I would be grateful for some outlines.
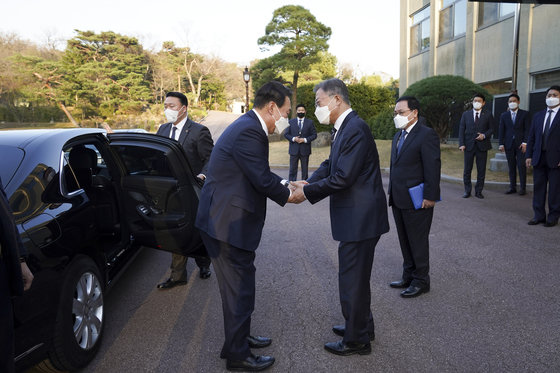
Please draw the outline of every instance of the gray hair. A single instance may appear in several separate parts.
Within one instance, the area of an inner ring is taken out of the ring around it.
[[[336,78],[325,80],[319,83],[314,87],[313,92],[316,93],[320,89],[330,96],[337,95],[341,97],[343,101],[350,105],[349,95],[347,87],[343,81]]]

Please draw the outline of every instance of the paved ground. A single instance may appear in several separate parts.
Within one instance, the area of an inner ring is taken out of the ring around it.
[[[560,266],[560,228],[530,227],[526,223],[531,217],[531,196],[507,196],[497,191],[485,191],[486,199],[462,199],[462,186],[442,182],[442,202],[437,204],[431,235],[431,292],[415,299],[403,299],[387,283],[400,277],[401,256],[393,221],[390,213],[391,231],[382,237],[377,247],[371,281],[373,311],[376,324],[376,338],[371,356],[336,357],[323,350],[323,343],[339,339],[329,329],[342,320],[337,292],[337,244],[331,237],[327,200],[312,206],[307,203],[282,208],[271,202],[261,245],[257,252],[257,301],[252,330],[254,334],[269,336],[274,340],[272,346],[258,352],[275,355],[277,361],[270,372],[560,372],[560,302],[556,275]],[[190,259],[188,266],[190,276],[188,285],[167,291],[157,291],[155,285],[166,278],[171,255],[166,253],[145,248],[106,298],[106,329],[101,351],[83,373],[120,372],[222,372],[226,363],[218,358],[223,336],[221,305],[215,275],[208,280],[199,279],[195,263]],[[285,178],[288,170],[279,170]]]

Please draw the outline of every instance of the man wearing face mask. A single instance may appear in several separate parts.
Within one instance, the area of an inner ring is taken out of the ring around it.
[[[554,85],[546,91],[546,109],[535,114],[533,120],[527,143],[526,162],[527,167],[533,166],[534,193],[533,200],[534,217],[527,224],[536,225],[543,222],[546,227],[552,227],[558,224],[560,216],[560,117],[559,113],[560,105],[560,86]],[[546,214],[545,205],[548,193],[548,217]]]
[[[380,236],[389,230],[386,199],[382,184],[377,148],[369,126],[351,109],[347,87],[340,79],[328,79],[314,87],[316,107],[315,114],[321,124],[334,124],[332,145],[330,157],[324,161],[306,182],[291,183],[297,188],[294,192],[296,201],[308,200],[313,204],[330,196],[330,211],[332,235],[335,240],[340,241],[338,250],[339,268],[339,296],[345,324],[333,326],[332,332],[343,337],[341,341],[325,343],[324,348],[331,353],[344,356],[355,354],[365,355],[371,353],[371,342],[375,337],[373,316],[371,310],[370,280],[375,248]]]
[[[305,117],[306,113],[306,107],[302,104],[298,104],[296,108],[297,118],[294,118],[289,121],[290,126],[284,135],[289,142],[290,165],[289,178],[290,181],[294,181],[297,179],[298,161],[300,161],[302,170],[301,174],[303,180],[308,179],[308,163],[311,152],[311,142],[317,138],[317,133],[313,121]]]
[[[426,122],[424,118],[418,116],[420,105],[416,98],[409,96],[403,96],[396,101],[394,121],[396,128],[400,130],[395,136],[392,143],[389,190],[389,204],[392,208],[394,218],[397,229],[403,260],[403,270],[401,279],[390,283],[390,287],[406,289],[399,294],[404,298],[415,297],[430,290],[429,265],[429,234],[432,221],[435,201],[440,199],[440,175],[441,167],[439,138],[434,130],[426,126]],[[423,183],[423,200],[420,210],[415,208],[408,188],[417,186]]]
[[[477,177],[477,181],[475,187],[475,196],[480,199],[484,198],[482,191],[484,186],[487,158],[487,153],[492,147],[490,139],[492,132],[494,118],[491,113],[483,110],[482,109],[485,104],[485,97],[481,94],[476,94],[473,98],[473,109],[465,111],[462,115],[459,128],[459,148],[464,154],[464,170],[463,179],[465,192],[462,198],[470,198],[472,189],[471,176],[474,161],[476,157]]]
[[[254,108],[229,125],[217,141],[209,161],[207,178],[201,193],[195,226],[200,229],[202,238],[212,259],[222,299],[225,338],[220,357],[226,359],[227,370],[250,371],[259,371],[270,367],[274,362],[274,356],[254,356],[250,349],[265,347],[271,344],[271,338],[251,336],[251,317],[255,303],[255,251],[259,245],[266,216],[267,197],[283,207],[286,202],[293,202],[292,193],[287,187],[289,183],[270,171],[268,159],[269,151],[268,135],[276,131],[280,133],[288,126],[287,116],[290,110],[290,90],[278,82],[268,82],[255,93]]]
[[[499,125],[499,149],[502,153],[505,151],[508,164],[510,185],[509,189],[505,194],[512,194],[517,192],[516,187],[516,167],[519,172],[520,189],[519,194],[526,195],[526,176],[525,155],[528,136],[530,128],[530,117],[528,112],[519,108],[520,99],[518,95],[514,93],[508,97],[508,106],[509,110],[501,114]]]
[[[188,118],[187,111],[188,101],[186,96],[179,92],[168,92],[164,104],[166,120],[169,122],[161,125],[156,134],[161,136],[173,138],[179,142],[184,150],[194,175],[203,181],[206,177],[207,170],[207,166],[213,147],[213,141],[210,132],[207,127],[193,121]],[[187,261],[187,257],[182,255],[173,253],[171,265],[171,275],[166,281],[157,285],[158,289],[169,289],[179,285],[183,285],[187,283],[187,272],[186,267]],[[196,256],[195,260],[200,270],[199,277],[203,279],[207,279],[211,276],[210,265],[212,260],[206,255]]]

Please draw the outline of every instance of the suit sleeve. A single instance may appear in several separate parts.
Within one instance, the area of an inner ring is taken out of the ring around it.
[[[310,183],[316,182],[328,176],[330,167],[330,155],[329,158],[322,162],[321,164],[313,174],[306,180],[309,184]]]
[[[465,134],[466,126],[465,117],[465,113],[462,114],[459,127],[459,147],[464,146],[465,146]]]
[[[505,145],[505,117],[503,113],[500,117],[499,126],[499,145]],[[508,111],[504,112],[507,113],[507,112]]]
[[[365,159],[368,151],[368,145],[362,132],[356,130],[348,134],[345,143],[341,145],[340,152],[338,155],[334,172],[330,172],[323,178],[317,181],[314,180],[315,172],[311,179],[312,183],[303,187],[307,200],[313,204],[338,191],[346,189],[352,186],[358,177],[361,169],[361,160]]]
[[[425,141],[422,144],[421,152],[424,174],[424,199],[432,201],[437,201],[440,197],[440,179],[441,169],[440,146],[439,138],[434,130],[430,130],[426,137]]]
[[[295,120],[293,119],[289,121],[289,126],[287,130],[285,131],[284,136],[289,142],[294,142],[292,141],[294,136],[291,134],[292,126],[292,122]]]
[[[488,128],[486,132],[484,132],[484,135],[486,139],[490,139],[491,136],[493,132],[494,122],[494,118],[492,114],[488,112]]]
[[[527,143],[531,126],[531,121],[530,114],[531,113],[527,112],[523,120],[523,136],[522,143]]]
[[[243,173],[257,191],[259,193],[266,196],[282,206],[285,205],[290,195],[290,190],[280,183],[282,178],[270,171],[267,155],[268,153],[268,142],[261,139],[265,134],[257,132],[263,130],[259,129],[250,129],[244,132],[235,140],[233,158],[241,169]]]
[[[201,160],[203,165],[201,171],[202,174],[207,175],[207,170],[208,164],[210,157],[214,144],[209,130],[206,126],[202,126],[199,138],[197,142],[197,151]]]
[[[527,145],[526,149],[525,158],[533,158],[533,154],[535,138],[536,117],[538,117],[537,116],[533,118],[529,133],[527,140]]]

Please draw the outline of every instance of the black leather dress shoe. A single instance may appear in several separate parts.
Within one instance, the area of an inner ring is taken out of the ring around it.
[[[346,356],[356,354],[362,355],[366,355],[371,353],[371,344],[369,343],[364,344],[356,343],[345,343],[341,340],[342,341],[326,343],[323,348],[329,352],[337,355]]]
[[[271,338],[256,336],[250,336],[247,338],[250,349],[251,348],[263,348],[269,346],[272,342]]]
[[[187,282],[188,281],[184,280],[175,281],[170,278],[164,282],[157,285],[157,288],[160,289],[168,289],[172,288],[176,286],[179,286],[187,284]]]
[[[422,294],[422,293],[426,293],[430,291],[430,289],[429,285],[424,287],[418,287],[410,285],[406,290],[405,290],[400,293],[401,297],[405,298],[409,298],[416,297]]]
[[[522,196],[522,195],[526,195],[526,190],[522,189],[524,190],[520,190],[518,194]]]
[[[271,356],[256,356],[252,354],[244,360],[236,361],[227,359],[226,366],[227,370],[232,371],[261,371],[266,369],[274,364],[275,358]]]
[[[471,197],[471,193],[469,192],[465,192],[462,197],[463,198],[467,198]]]
[[[475,197],[479,198],[480,199],[484,199],[484,197],[481,192],[479,193],[475,193]]]
[[[552,227],[557,225],[558,223],[558,221],[548,221],[543,225],[546,227]]]
[[[389,284],[391,288],[406,288],[410,286],[411,281],[405,281],[401,279],[402,280],[396,281],[394,281]]]
[[[334,327],[333,325],[332,331],[337,335],[344,337],[345,331],[345,326],[343,325],[335,325]],[[374,341],[375,339],[375,332],[368,332],[369,339],[370,341]]]
[[[504,193],[506,194],[513,194],[517,192],[516,189],[509,189],[509,190]]]
[[[545,220],[540,220],[532,219],[526,224],[531,225],[537,225],[541,223],[545,223]]]
[[[200,272],[199,277],[202,279],[207,279],[211,276],[211,272],[209,268],[210,267],[202,266],[204,267],[200,267]]]

